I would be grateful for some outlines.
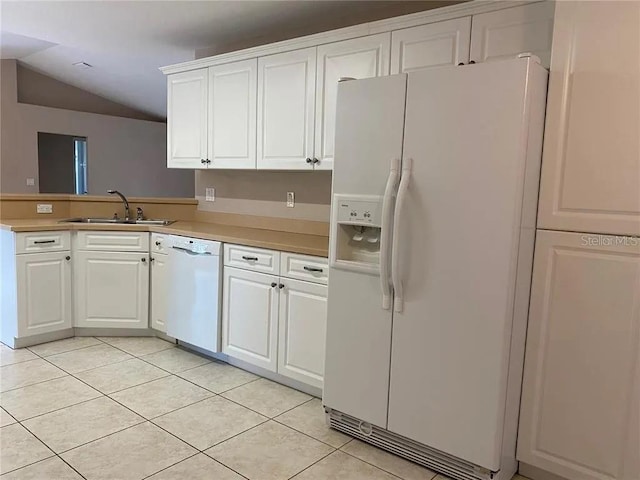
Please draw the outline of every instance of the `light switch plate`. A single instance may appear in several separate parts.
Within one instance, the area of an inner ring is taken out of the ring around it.
[[[49,214],[53,213],[53,211],[52,204],[37,204],[37,213],[42,214]]]
[[[287,197],[286,206],[292,208],[294,207],[295,203],[294,192],[287,192]]]
[[[215,201],[215,188],[211,187],[207,187],[205,190],[205,200],[207,201],[211,201],[211,202]]]
[[[35,179],[33,178],[26,178],[26,185],[29,186],[35,186]]]

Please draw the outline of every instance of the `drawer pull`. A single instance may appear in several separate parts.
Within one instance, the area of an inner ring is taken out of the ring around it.
[[[323,271],[323,269],[314,267],[305,266],[302,268],[306,271],[311,272],[322,273]]]
[[[242,258],[243,260],[248,261],[257,261],[259,260],[258,257],[251,256],[247,256],[243,255]]]
[[[56,242],[57,241],[52,239],[50,240],[38,240],[34,241],[34,244],[51,244]]]

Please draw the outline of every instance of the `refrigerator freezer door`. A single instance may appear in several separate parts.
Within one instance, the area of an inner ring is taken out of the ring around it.
[[[404,288],[404,307],[394,313],[388,427],[391,431],[494,471],[500,469],[500,461],[522,211],[528,131],[527,90],[533,81],[544,81],[545,75],[529,76],[529,68],[543,69],[525,59],[457,67],[449,67],[410,73],[408,78],[406,124],[403,156],[414,161],[399,231],[398,274]],[[542,87],[534,101],[545,103]]]
[[[383,309],[380,279],[377,274],[357,272],[331,267],[330,272],[327,333],[323,403],[327,406],[384,428],[387,422],[392,313],[387,309]],[[396,76],[343,82],[338,89],[335,160],[333,179],[333,194],[384,196],[392,160],[401,158],[402,148],[406,86],[406,74]],[[334,248],[338,225],[332,221],[330,248]],[[391,225],[383,225],[387,230]]]

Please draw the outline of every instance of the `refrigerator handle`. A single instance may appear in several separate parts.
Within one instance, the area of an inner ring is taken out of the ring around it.
[[[395,191],[399,176],[400,162],[400,158],[394,158],[391,162],[390,169],[384,193],[382,208],[381,233],[380,236],[380,280],[382,295],[382,308],[388,311],[391,307],[391,291],[389,267],[390,263],[389,255],[390,251],[390,235],[391,231],[390,228],[393,217],[393,203],[392,198]]]
[[[412,158],[407,158],[403,160],[402,171],[395,208],[392,245],[391,268],[391,274],[393,286],[395,292],[394,305],[395,312],[402,312],[404,300],[403,297],[403,287],[399,270],[400,254],[401,250],[400,245],[400,236],[399,234],[402,222],[402,213],[408,190],[412,169]]]

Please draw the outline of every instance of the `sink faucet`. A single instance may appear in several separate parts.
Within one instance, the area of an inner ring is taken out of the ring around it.
[[[116,190],[107,190],[108,195],[109,194],[113,194],[118,195],[121,199],[124,205],[125,211],[125,221],[129,221],[130,219],[130,212],[128,200],[126,198],[122,193]]]

